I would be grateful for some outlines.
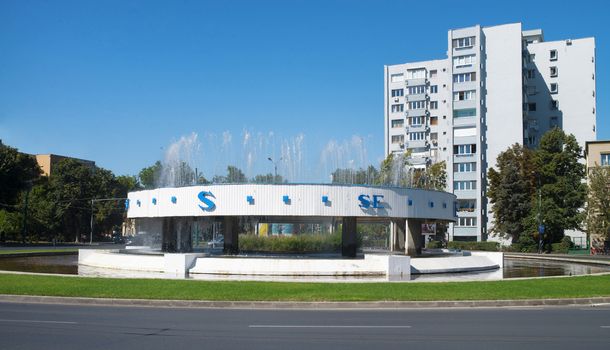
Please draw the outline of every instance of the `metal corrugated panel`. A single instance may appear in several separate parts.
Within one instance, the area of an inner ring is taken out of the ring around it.
[[[348,216],[365,217],[420,218],[453,221],[455,196],[451,193],[413,189],[363,186],[323,185],[271,185],[238,184],[234,185],[219,185],[167,188],[129,193],[130,203],[128,213],[129,218],[148,217],[203,216],[300,216],[323,217],[344,217]],[[359,196],[365,196],[372,203],[376,196],[380,205],[363,208]],[[216,206],[211,211],[199,197],[201,192],[208,192],[207,198]],[[327,196],[329,201],[326,205],[322,200],[322,196]],[[248,195],[253,198],[252,204],[247,201]],[[172,197],[176,197],[176,202],[172,203]],[[287,201],[283,201],[285,196],[289,197]]]

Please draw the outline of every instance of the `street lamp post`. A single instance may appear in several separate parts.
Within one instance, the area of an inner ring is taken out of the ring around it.
[[[268,157],[268,159],[274,166],[274,175],[273,182],[275,185],[277,178],[277,162],[275,161],[270,157]],[[279,161],[281,161],[283,158],[280,157]]]

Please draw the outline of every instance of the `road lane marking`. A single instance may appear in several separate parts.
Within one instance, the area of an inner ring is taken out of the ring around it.
[[[33,320],[22,320],[4,319],[0,319],[0,322],[22,323],[40,323],[59,324],[77,324],[77,322],[65,321],[53,321]]]
[[[609,328],[610,330],[610,326],[600,326],[600,328]]]
[[[382,328],[391,329],[400,329],[411,328],[411,326],[405,325],[390,325],[386,326],[372,325],[249,325],[248,328],[367,328],[378,329]]]

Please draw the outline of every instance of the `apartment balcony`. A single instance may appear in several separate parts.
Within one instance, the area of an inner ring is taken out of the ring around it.
[[[477,118],[475,117],[462,117],[458,118],[453,118],[453,126],[456,127],[472,126],[476,126]]]
[[[465,199],[476,198],[477,194],[478,194],[478,190],[474,189],[475,190],[453,190],[453,193],[456,195],[457,199]]]
[[[453,175],[453,180],[456,181],[476,181],[477,179],[477,175],[480,174],[476,171],[472,172],[454,172]]]
[[[422,79],[409,79],[405,80],[405,84],[407,87],[412,86],[426,85],[428,82],[429,81],[425,78],[420,78]]]
[[[476,81],[456,82],[453,83],[453,91],[459,91],[476,90],[478,86],[479,82],[478,80]]]
[[[457,208],[457,216],[460,217],[476,217],[478,213],[477,214],[477,209],[473,208]]]
[[[477,154],[461,154],[459,155],[454,155],[453,158],[453,162],[455,163],[472,162],[476,162],[477,160]]]
[[[408,140],[408,148],[425,148],[429,146],[429,141],[425,140]]]
[[[409,162],[413,165],[424,165],[428,162],[430,158],[428,157],[413,157],[409,159]]]
[[[477,103],[478,99],[474,99],[476,100],[469,100],[453,101],[453,108],[456,109],[473,109],[477,107]]]
[[[405,116],[408,117],[426,116],[430,114],[429,113],[427,109],[423,108],[421,109],[414,109],[408,110],[405,112]]]
[[[478,236],[478,227],[475,226],[471,227],[462,227],[454,226],[453,236]]]
[[[429,132],[430,130],[429,126],[428,126],[424,124],[418,124],[414,125],[409,125],[406,127],[406,131],[409,132]]]
[[[456,48],[452,48],[452,56],[472,55],[472,54],[476,55],[478,52],[478,45],[474,45],[469,47]]]
[[[405,97],[407,102],[418,101],[423,101],[427,99],[428,97],[428,95],[424,93],[423,94],[419,94],[407,95]]]

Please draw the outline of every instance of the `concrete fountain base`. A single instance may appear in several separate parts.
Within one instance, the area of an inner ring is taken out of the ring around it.
[[[440,257],[417,258],[401,255],[367,254],[361,259],[326,259],[251,257],[237,256],[211,257],[193,253],[179,254],[169,253],[154,255],[148,255],[121,253],[117,250],[79,250],[79,265],[110,269],[135,271],[158,272],[175,277],[185,277],[189,275],[214,275],[289,276],[384,276],[392,278],[408,279],[411,274],[429,274],[482,271],[503,268],[503,253],[489,252],[465,252],[461,255],[455,255]]]

